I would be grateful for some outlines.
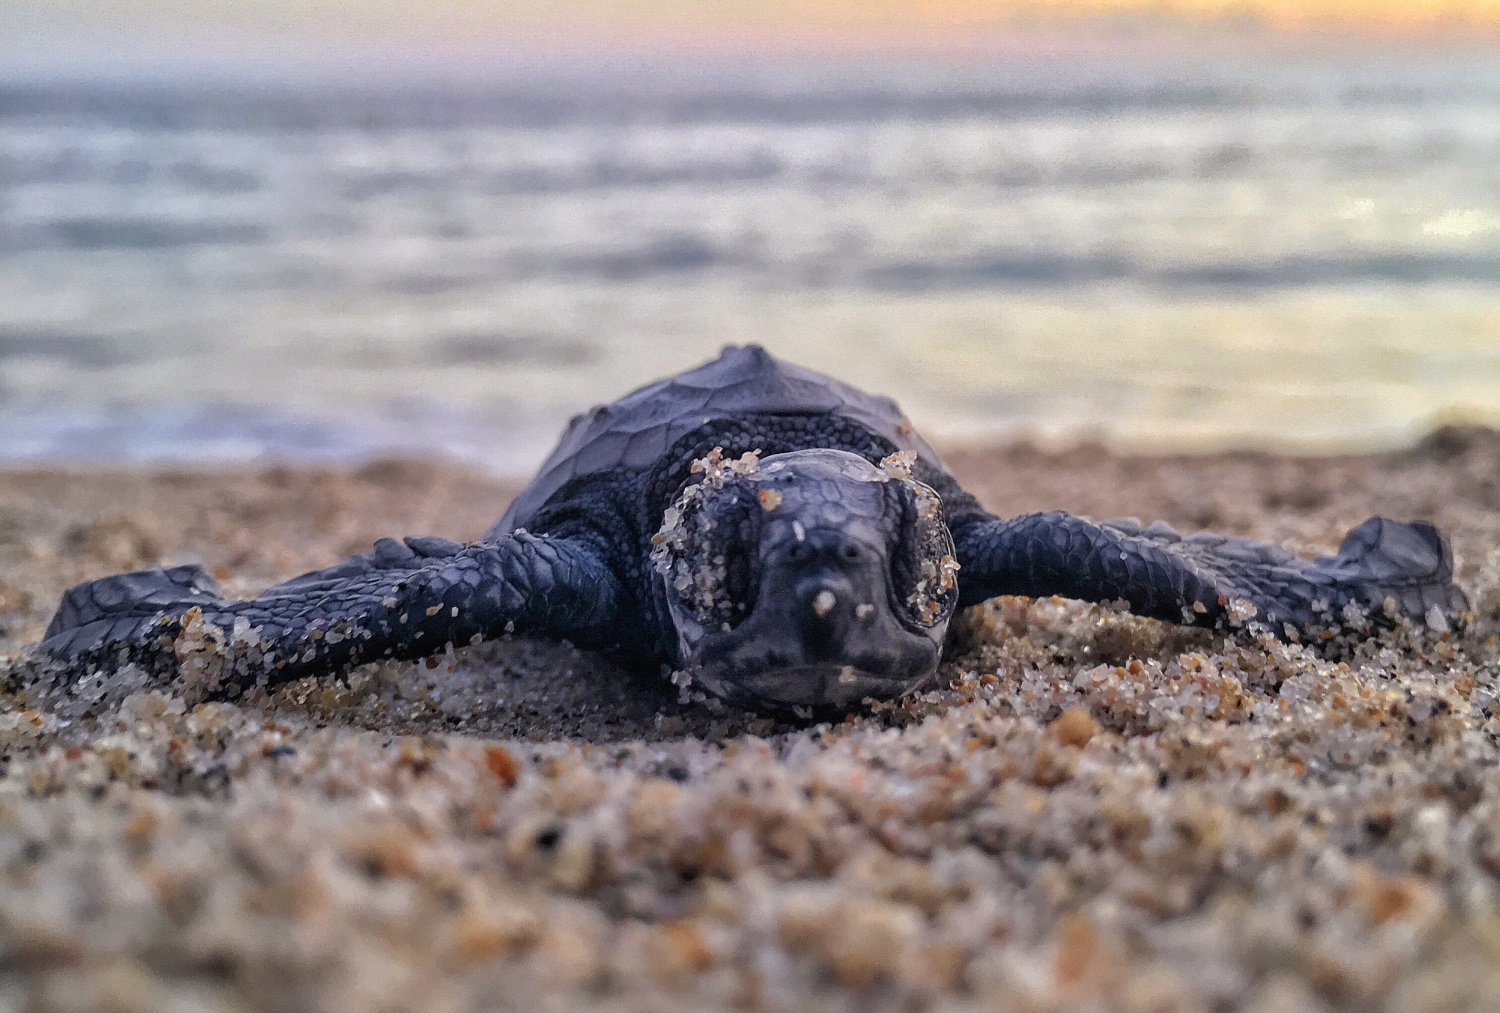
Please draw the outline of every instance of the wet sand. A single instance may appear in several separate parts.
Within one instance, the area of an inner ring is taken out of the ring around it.
[[[276,466],[219,471],[0,470],[0,1009],[112,1010],[851,1009],[1396,1010],[1493,1008],[1500,991],[1500,433],[1448,430],[1399,455],[1305,460],[1251,454],[1139,459],[1087,448],[1053,455],[1021,447],[950,455],[958,475],[998,514],[1055,508],[1213,528],[1323,553],[1369,513],[1433,519],[1451,536],[1477,616],[1461,634],[1401,631],[1340,660],[1273,642],[1215,637],[1064,600],[998,599],[961,620],[939,691],[834,725],[794,726],[763,716],[678,703],[670,685],[631,676],[567,646],[519,641],[465,649],[436,663],[367,665],[341,680],[303,681],[250,701],[206,703],[146,684],[59,693],[27,655],[64,589],[82,579],[156,562],[201,561],[236,595],[336,561],[392,533],[476,538],[517,491],[454,465],[388,461],[355,470]]]

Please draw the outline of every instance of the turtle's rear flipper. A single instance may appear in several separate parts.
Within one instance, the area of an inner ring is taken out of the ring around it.
[[[152,626],[163,614],[183,612],[192,607],[211,607],[225,601],[212,577],[196,564],[170,567],[157,567],[100,578],[76,586],[65,594],[42,642],[42,650],[58,658],[71,659],[114,643],[140,642]]]
[[[1060,512],[976,522],[954,532],[960,565],[960,606],[1001,594],[1058,595],[1092,601],[1123,601],[1137,614],[1196,625],[1240,625],[1255,619],[1279,636],[1341,628],[1362,632],[1401,616],[1440,627],[1467,607],[1465,596],[1453,583],[1452,555],[1445,539],[1432,525],[1372,518],[1348,533],[1337,555],[1309,561],[1276,546],[1204,531],[1182,536],[1162,523],[1143,528],[1135,521],[1098,523]]]

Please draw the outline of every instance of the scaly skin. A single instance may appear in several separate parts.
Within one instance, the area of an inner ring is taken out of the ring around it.
[[[378,658],[419,658],[510,631],[574,638],[584,646],[608,648],[616,639],[610,623],[618,613],[619,586],[596,550],[585,540],[544,538],[522,533],[488,544],[465,546],[437,538],[383,539],[372,552],[272,588],[250,601],[224,599],[208,575],[195,565],[142,571],[85,583],[67,593],[43,645],[52,654],[108,665],[124,659],[158,665],[194,609],[227,640],[244,639],[254,648],[255,664],[232,666],[220,681],[221,687],[272,684],[310,674],[332,673]]]
[[[1133,613],[1192,625],[1223,625],[1233,600],[1251,603],[1256,618],[1281,637],[1348,625],[1345,609],[1352,604],[1376,622],[1384,618],[1388,598],[1399,615],[1424,619],[1434,607],[1444,618],[1467,607],[1463,594],[1451,583],[1452,559],[1445,542],[1433,526],[1372,518],[1347,535],[1338,555],[1310,562],[1274,546],[1202,532],[1184,537],[1162,524],[1141,528],[1127,521],[1100,525],[1065,513],[1057,512],[972,523],[957,533],[957,548],[970,578],[961,584],[961,605],[974,604],[999,594],[1054,595],[1097,601],[1124,600]]]

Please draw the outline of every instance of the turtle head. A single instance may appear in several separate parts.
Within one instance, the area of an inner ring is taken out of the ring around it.
[[[896,454],[878,466],[844,451],[815,449],[728,462],[717,453],[694,464],[699,480],[688,485],[665,514],[652,557],[678,637],[679,667],[704,689],[727,700],[782,708],[851,709],[867,698],[890,699],[918,688],[935,674],[946,629],[958,598],[953,544],[935,491],[911,478],[911,457]]]

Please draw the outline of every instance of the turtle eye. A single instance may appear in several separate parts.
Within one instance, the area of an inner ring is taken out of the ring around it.
[[[756,591],[753,559],[754,531],[753,493],[745,480],[731,476],[713,484],[701,483],[689,486],[665,513],[662,526],[653,539],[652,562],[662,579],[673,607],[707,629],[732,629],[744,619]]]
[[[912,479],[905,479],[895,488],[899,490],[901,523],[897,526],[898,538],[892,568],[893,586],[899,603],[917,626],[929,628],[947,620],[956,608],[958,597],[957,574],[959,570],[953,539],[943,517],[941,499],[933,488]]]
[[[753,557],[744,539],[736,538],[725,549],[723,600],[718,619],[733,628],[747,617],[757,592],[756,568],[753,564]]]

